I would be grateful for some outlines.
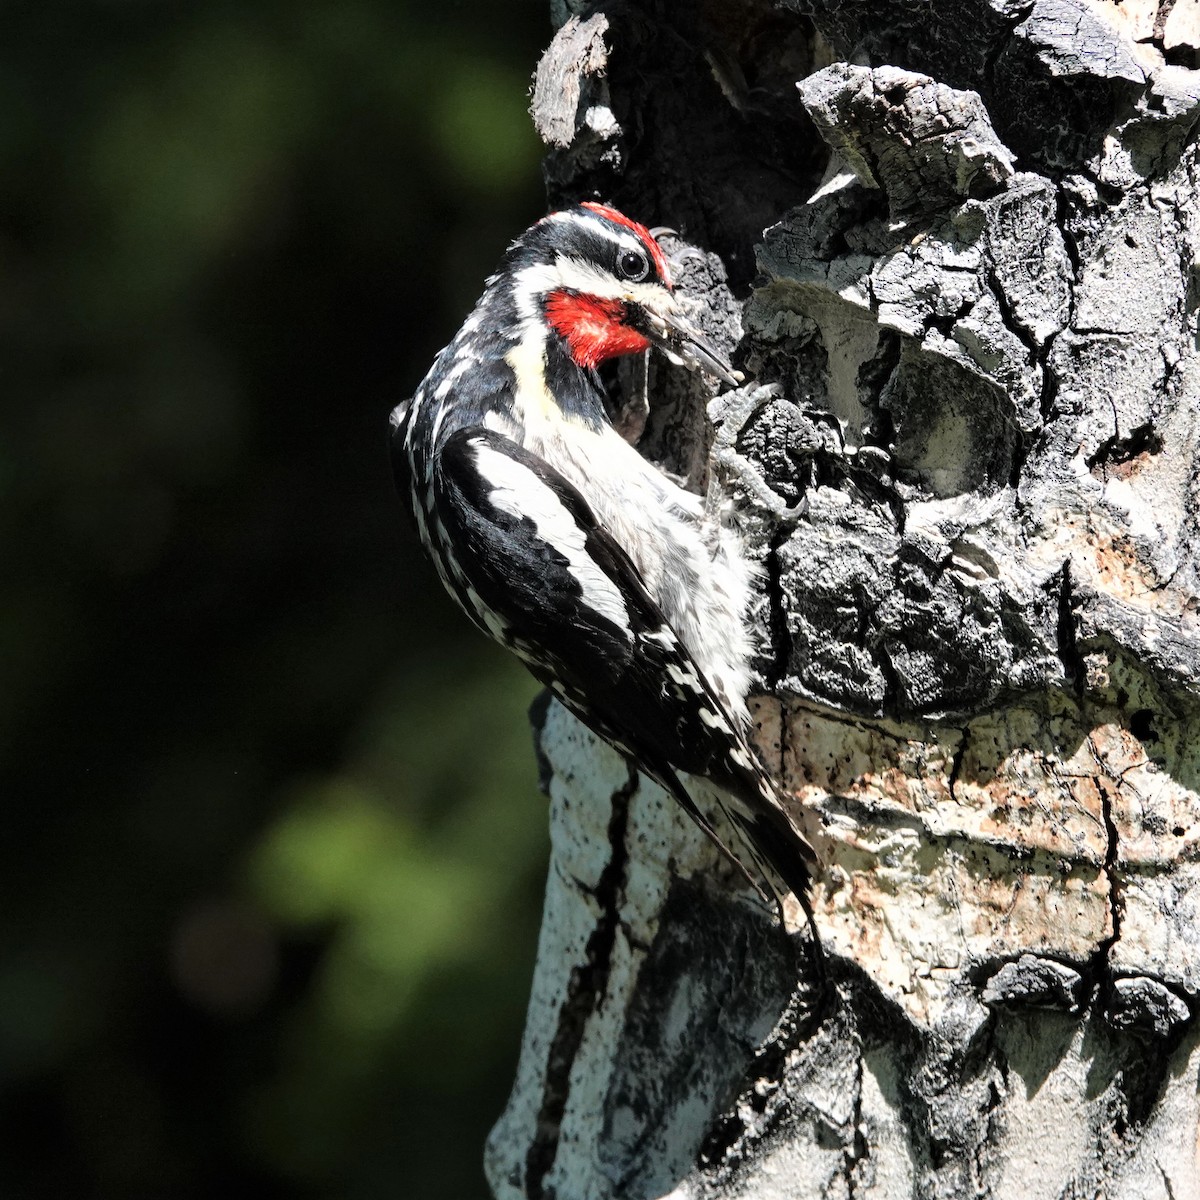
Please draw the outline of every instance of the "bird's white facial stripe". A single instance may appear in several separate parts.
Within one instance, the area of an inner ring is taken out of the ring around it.
[[[513,276],[512,293],[521,322],[540,321],[544,299],[555,291],[566,290],[586,295],[637,303],[654,312],[673,307],[672,294],[660,283],[623,281],[589,261],[569,256],[561,256],[552,263],[539,263],[523,268]],[[645,254],[645,249],[637,239],[630,236],[630,248]]]
[[[628,633],[628,613],[621,592],[587,553],[584,533],[554,492],[527,467],[480,441],[472,441],[471,445],[480,474],[492,486],[488,501],[495,507],[516,517],[532,519],[539,536],[567,558],[568,570],[581,588],[583,603]]]
[[[606,237],[612,236],[613,230],[612,224],[598,215],[588,210],[573,210],[567,209],[550,214],[546,220],[561,224],[573,224]]]
[[[661,284],[648,282],[631,282],[621,280],[586,260],[567,256],[558,258],[556,265],[560,288],[587,295],[636,302],[654,310],[670,302],[670,294]]]
[[[647,251],[645,244],[633,231],[616,226],[609,220],[589,211],[567,210],[551,215],[550,219],[560,223],[577,225],[591,233],[611,242],[615,242],[623,249],[634,249],[646,255]]]

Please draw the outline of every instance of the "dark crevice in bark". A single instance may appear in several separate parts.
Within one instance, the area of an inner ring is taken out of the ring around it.
[[[1057,622],[1056,632],[1057,654],[1063,667],[1066,680],[1072,685],[1076,695],[1082,697],[1086,681],[1085,666],[1078,642],[1077,623],[1072,601],[1073,589],[1070,560],[1064,562],[1059,579]]]
[[[1008,485],[1015,490],[1019,487],[1026,462],[1036,442],[1035,435],[1018,429],[1014,443],[1011,467],[1009,472]]]
[[[1129,730],[1144,745],[1160,740],[1153,724],[1155,715],[1152,710],[1143,708],[1132,713],[1129,718]]]
[[[1052,338],[1047,345],[1047,352],[1043,365],[1043,374],[1041,392],[1039,399],[1039,410],[1041,418],[1044,423],[1052,420],[1059,391],[1059,381],[1057,373],[1050,364],[1049,357],[1049,351],[1054,342]]]
[[[613,951],[621,924],[620,910],[630,857],[626,841],[630,800],[638,785],[638,772],[630,765],[625,785],[613,793],[607,833],[610,855],[592,894],[599,908],[598,919],[585,947],[585,963],[573,967],[547,1058],[542,1098],[535,1134],[525,1159],[525,1190],[530,1200],[552,1200],[552,1195],[545,1190],[545,1180],[554,1163],[558,1151],[559,1133],[569,1094],[571,1068],[581,1045],[588,1020],[600,1007],[606,990]]]
[[[953,313],[927,315],[924,322],[926,331],[934,329],[947,339],[952,341],[956,325],[962,320],[969,315],[976,302],[974,299],[965,299]]]
[[[1085,169],[1081,174],[1092,183],[1096,190],[1097,197],[1101,204],[1111,209],[1119,208],[1124,204],[1129,195],[1118,186],[1106,182],[1090,171]]]
[[[970,739],[970,726],[963,726],[960,731],[961,735],[960,739],[954,750],[951,763],[951,769],[948,775],[947,784],[948,791],[951,798],[957,800],[956,789],[963,763]]]
[[[1147,422],[1131,431],[1127,436],[1122,437],[1116,434],[1102,442],[1093,453],[1084,460],[1090,469],[1129,462],[1142,454],[1156,455],[1162,452],[1164,442],[1151,423]]]
[[[990,268],[985,275],[986,284],[997,305],[1002,323],[1006,329],[1014,335],[1028,351],[1028,362],[1032,364],[1038,361],[1042,352],[1042,348],[1034,336],[1016,317],[1011,304],[995,270]]]
[[[1101,804],[1101,812],[1106,834],[1106,845],[1103,869],[1109,886],[1109,906],[1111,917],[1111,934],[1098,944],[1095,956],[1098,979],[1104,980],[1108,979],[1107,962],[1110,951],[1119,940],[1124,906],[1118,869],[1119,835],[1113,813],[1111,783],[1108,779],[1098,776],[1096,782]],[[1099,765],[1101,760],[1093,745],[1092,753]]]
[[[790,636],[787,626],[787,597],[783,587],[783,569],[779,553],[789,540],[791,530],[789,526],[783,525],[776,530],[771,539],[766,559],[768,598],[769,644],[770,666],[764,673],[764,683],[767,691],[776,694],[780,681],[787,675],[790,646]],[[781,726],[787,722],[781,720]]]
[[[987,1154],[997,1141],[997,1127],[1003,1124],[1003,1106],[1006,1098],[1009,1073],[1007,1059],[997,1042],[997,1023],[994,1017],[986,1025],[986,1051],[988,1065],[998,1073],[1003,1087],[998,1087],[994,1078],[989,1081],[986,1102],[981,1115],[986,1132],[977,1140],[971,1157],[979,1181],[988,1181]],[[990,1182],[983,1182],[979,1195],[983,1197],[991,1197],[994,1193]]]
[[[902,339],[890,331],[881,329],[879,336],[879,350],[859,370],[856,382],[860,395],[871,398],[862,430],[862,445],[876,447],[890,455],[897,439],[893,413],[877,402],[900,366]]]
[[[1074,303],[1075,291],[1083,267],[1081,254],[1077,240],[1072,230],[1072,222],[1075,214],[1073,204],[1061,185],[1055,189],[1056,224],[1062,235],[1064,247],[1071,266],[1071,310],[1069,316],[1069,327],[1074,325]]]
[[[849,1140],[843,1148],[843,1168],[846,1185],[846,1193],[850,1200],[855,1200],[857,1189],[855,1174],[858,1164],[870,1156],[870,1148],[862,1129],[862,1095],[865,1067],[861,1047],[857,1059],[857,1072],[854,1088],[854,1105],[850,1123]]]
[[[980,66],[980,81],[983,85],[981,92],[990,104],[990,98],[995,90],[995,82],[999,61],[1011,42],[1011,25],[1002,36],[994,38],[987,48]],[[1014,9],[1010,15],[1018,22],[1025,19],[1034,6],[1033,0]]]
[[[881,713],[904,711],[903,698],[905,692],[904,683],[893,661],[886,641],[881,641],[878,645],[874,660],[878,665],[884,680],[884,695],[880,709]]]

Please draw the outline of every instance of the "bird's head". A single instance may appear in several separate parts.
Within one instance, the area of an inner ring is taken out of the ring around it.
[[[560,337],[576,365],[592,369],[608,358],[641,352],[655,344],[675,363],[707,372],[735,385],[742,381],[725,358],[683,317],[673,288],[668,261],[651,231],[611,207],[589,202],[551,214],[532,227],[510,251],[514,297],[521,320],[542,323],[552,335]]]

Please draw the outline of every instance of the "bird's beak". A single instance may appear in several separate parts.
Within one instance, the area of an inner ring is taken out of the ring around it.
[[[646,314],[648,319],[646,333],[650,340],[664,352],[670,361],[693,370],[700,370],[717,377],[733,386],[739,386],[744,379],[741,373],[734,370],[726,359],[704,339],[702,335],[674,312],[662,313],[647,309]]]

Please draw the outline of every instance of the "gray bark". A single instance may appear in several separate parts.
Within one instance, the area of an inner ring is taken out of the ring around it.
[[[680,259],[681,287],[753,382],[704,405],[696,380],[655,362],[642,447],[671,470],[728,496],[764,571],[755,618],[762,637],[760,735],[824,861],[813,899],[823,969],[793,908],[787,932],[751,900],[670,800],[552,704],[536,716],[551,802],[553,857],[525,1041],[511,1101],[487,1145],[487,1171],[498,1200],[682,1197],[1199,1197],[1200,797],[1200,369],[1196,120],[1200,117],[1200,13],[1193,0],[747,0],[736,5],[616,4],[557,14],[561,27],[539,70],[534,102],[554,202],[600,195],[649,223],[670,224],[704,254]]]

